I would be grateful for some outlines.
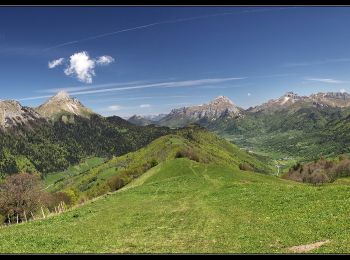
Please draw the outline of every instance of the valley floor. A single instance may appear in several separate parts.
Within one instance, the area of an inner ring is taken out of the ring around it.
[[[312,253],[321,252],[350,253],[350,187],[346,181],[322,186],[312,186],[285,180],[272,176],[235,170],[229,167],[210,164],[202,164],[186,159],[173,159],[160,164],[117,192],[103,197],[80,207],[49,219],[11,226],[0,230],[0,253],[7,253],[173,253],[269,253],[290,252],[292,247],[311,244],[303,248],[309,248]]]

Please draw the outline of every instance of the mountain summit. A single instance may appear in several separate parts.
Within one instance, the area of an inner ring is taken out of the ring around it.
[[[75,98],[71,98],[68,93],[64,91],[59,91],[56,95],[52,97],[46,102],[38,107],[36,110],[40,115],[47,118],[54,119],[62,115],[75,115],[83,117],[90,117],[94,112],[83,105],[80,101]]]
[[[192,123],[203,121],[209,122],[223,117],[228,118],[234,118],[240,116],[242,109],[236,106],[228,97],[223,96],[219,96],[207,104],[197,105],[198,106],[185,107],[177,109],[173,109],[170,113],[159,121],[159,124],[164,125],[177,127],[186,125]]]

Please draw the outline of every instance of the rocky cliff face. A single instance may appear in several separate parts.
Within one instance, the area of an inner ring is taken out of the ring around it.
[[[242,109],[238,107],[228,98],[224,96],[220,96],[209,102],[211,103],[196,106],[186,107],[181,108],[177,109],[173,109],[170,113],[159,121],[160,125],[179,126],[184,126],[184,125],[202,120],[210,121],[218,119],[222,117],[230,118],[234,118],[241,115]]]
[[[22,107],[20,103],[16,101],[12,100],[3,100],[5,101],[0,101],[0,127],[3,128],[7,128],[24,125],[31,123],[38,120],[43,120],[43,119],[34,109],[27,107]]]

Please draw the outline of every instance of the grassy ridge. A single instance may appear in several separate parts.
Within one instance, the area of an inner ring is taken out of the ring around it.
[[[240,252],[288,252],[288,247],[329,239],[331,242],[312,252],[350,252],[350,224],[349,220],[350,202],[348,184],[331,184],[320,187],[315,187],[280,179],[272,176],[242,171],[224,164],[204,164],[181,158],[168,160],[156,166],[139,178],[115,193],[101,198],[69,212],[45,220],[12,226],[0,230],[0,252],[37,252],[54,253],[77,252],[126,253],[135,252]]]
[[[196,127],[184,128],[186,129],[177,130],[177,134],[166,135],[157,139],[145,147],[137,151],[119,157],[115,157],[110,160],[100,164],[82,173],[76,174],[62,178],[63,173],[50,174],[49,179],[56,179],[56,182],[50,187],[51,191],[68,191],[73,194],[81,200],[87,200],[105,194],[111,190],[108,184],[112,177],[119,176],[125,184],[140,176],[151,167],[149,162],[154,162],[155,164],[174,159],[180,151],[190,151],[195,156],[197,161],[208,163],[225,164],[238,170],[240,163],[247,163],[256,171],[266,173],[270,173],[274,170],[253,156],[241,150],[236,146],[213,134],[204,129]]]

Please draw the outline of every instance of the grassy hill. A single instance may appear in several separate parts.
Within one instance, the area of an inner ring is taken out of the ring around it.
[[[350,224],[349,220],[350,200],[348,194],[350,190],[349,182],[345,181],[317,187],[281,179],[271,176],[239,170],[226,164],[200,163],[184,158],[178,158],[165,161],[154,167],[119,191],[102,197],[70,211],[50,218],[12,226],[0,230],[0,252],[5,253],[37,252],[54,253],[79,252],[121,253],[176,253],[203,253],[207,252],[224,253],[289,252],[290,247],[324,241],[330,242],[311,252],[350,252]]]
[[[110,160],[93,165],[87,170],[80,164],[77,169],[84,168],[85,170],[71,170],[50,174],[46,178],[46,185],[50,185],[50,191],[64,191],[70,194],[74,194],[75,202],[84,201],[97,197],[125,185],[158,164],[165,161],[181,157],[189,158],[195,161],[206,164],[211,163],[222,164],[227,165],[235,169],[243,166],[251,170],[268,174],[274,171],[266,163],[244,151],[234,145],[202,128],[195,126],[177,130],[176,133],[164,136],[155,140],[145,147],[135,152],[132,152],[122,156],[115,157]],[[55,180],[54,182],[49,180]]]

